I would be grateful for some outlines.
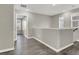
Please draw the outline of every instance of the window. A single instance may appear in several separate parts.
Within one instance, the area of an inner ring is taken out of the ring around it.
[[[60,30],[62,28],[64,28],[64,18],[65,17],[61,16],[59,18],[59,26]]]
[[[78,28],[79,26],[79,16],[77,15],[78,16],[74,15],[76,16],[71,16],[71,27],[74,28]]]

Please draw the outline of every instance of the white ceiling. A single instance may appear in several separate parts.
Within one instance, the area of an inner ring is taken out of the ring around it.
[[[26,9],[24,10],[29,11],[35,13],[37,13],[47,15],[53,16],[54,15],[64,12],[74,9],[79,8],[79,4],[57,4],[53,6],[53,4],[28,4]],[[20,9],[21,9],[21,8],[20,7]]]

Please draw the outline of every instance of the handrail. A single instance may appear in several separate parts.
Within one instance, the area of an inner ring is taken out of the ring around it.
[[[72,31],[74,32],[79,29],[77,28],[76,28]]]

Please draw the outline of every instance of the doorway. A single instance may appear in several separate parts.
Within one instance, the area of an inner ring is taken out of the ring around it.
[[[18,15],[17,18],[17,27],[16,25],[17,29],[17,35],[24,35],[26,27],[25,24],[26,26],[26,18],[25,20],[26,16],[22,15]]]
[[[17,35],[22,35],[23,34],[22,31],[22,20],[21,19],[17,19]]]

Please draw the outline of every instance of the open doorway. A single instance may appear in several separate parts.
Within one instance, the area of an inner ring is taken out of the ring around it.
[[[16,24],[17,30],[17,35],[24,35],[26,31],[26,16],[22,15],[17,15],[17,21],[16,19],[17,23],[17,26]]]
[[[16,14],[16,39],[17,43],[15,44],[19,44],[23,37],[25,39],[26,32],[27,26],[26,27],[27,23],[27,16],[23,14]],[[19,38],[19,42],[18,40]],[[21,39],[21,40],[20,41],[20,39]]]
[[[23,34],[22,31],[22,19],[21,18],[17,18],[17,35],[22,35]]]

